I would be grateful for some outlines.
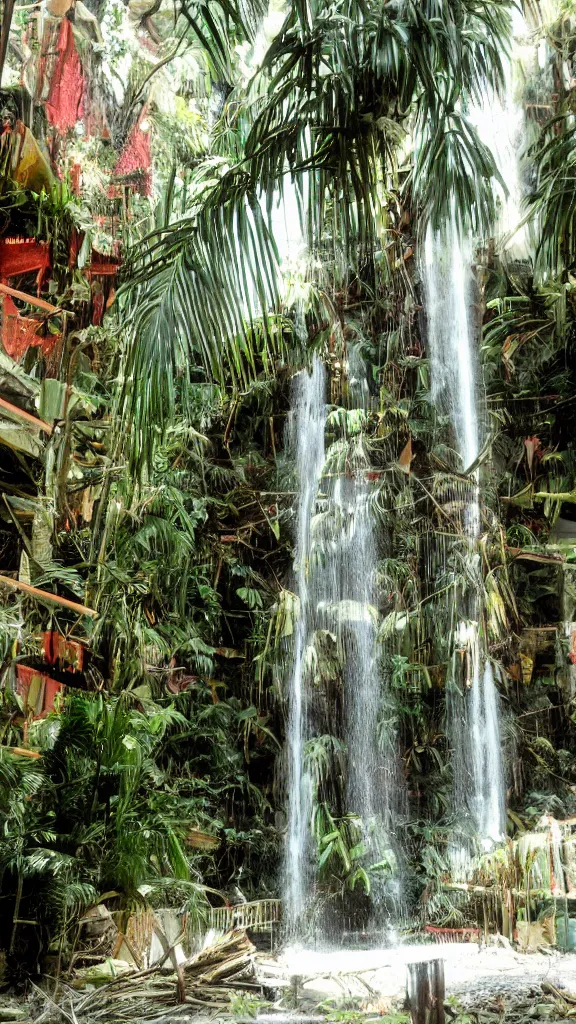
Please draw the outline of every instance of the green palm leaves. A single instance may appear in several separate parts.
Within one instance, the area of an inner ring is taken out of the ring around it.
[[[146,237],[134,255],[130,269],[133,275],[126,306],[130,335],[127,357],[125,397],[133,431],[136,462],[141,465],[151,459],[155,438],[162,435],[173,415],[179,378],[186,382],[207,378],[223,384],[227,381],[244,386],[257,375],[266,359],[274,353],[278,335],[269,336],[264,322],[264,335],[251,329],[261,310],[272,310],[277,304],[277,254],[254,190],[240,173],[226,175],[208,194],[200,211],[170,227]]]
[[[418,139],[403,180],[404,201],[437,224],[450,214],[452,204],[464,225],[483,231],[494,216],[491,183],[497,172],[492,158],[463,114],[469,100],[477,100],[487,84],[498,89],[502,81],[502,46],[507,37],[509,0],[341,0],[328,4],[302,1],[291,6],[281,29],[268,47],[247,92],[238,72],[234,83],[233,43],[243,36],[253,42],[256,11],[228,3],[212,7],[199,4],[187,13],[196,44],[206,45],[208,64],[233,87],[224,116],[233,132],[206,125],[209,137],[221,153],[218,169],[209,153],[198,161],[188,214],[145,239],[128,266],[131,282],[127,312],[131,339],[125,372],[127,404],[140,463],[149,460],[156,432],[162,432],[173,414],[178,377],[246,384],[262,371],[266,359],[281,353],[276,334],[257,332],[265,344],[255,347],[253,325],[278,305],[278,260],[267,217],[259,203],[265,196],[268,213],[290,177],[299,195],[302,224],[311,251],[343,269],[344,281],[386,246],[385,231],[394,218],[386,210],[386,197],[401,187],[398,164],[409,131]],[[228,139],[229,153],[221,152]]]
[[[539,242],[537,252],[537,267],[541,274],[558,274],[573,263],[576,253],[576,127],[572,113],[556,118],[547,125],[531,152],[537,174],[536,187],[531,200],[532,210],[539,223]]]
[[[494,162],[461,112],[469,100],[479,101],[487,84],[498,89],[503,83],[502,49],[509,33],[508,0],[463,0],[393,3],[347,0],[341,3],[312,5],[303,12],[296,4],[265,56],[260,75],[269,75],[268,93],[246,143],[246,154],[254,169],[254,176],[267,190],[280,188],[288,168],[293,176],[313,171],[307,215],[312,243],[319,244],[322,231],[327,229],[320,204],[337,204],[360,224],[360,243],[369,243],[378,183],[394,176],[399,126],[411,127],[421,140],[414,153],[410,182],[414,199],[425,215],[437,221],[449,214],[449,197],[454,194],[461,218],[474,227],[487,225],[493,213],[489,183],[495,172]],[[339,223],[344,242],[352,237],[345,217]]]

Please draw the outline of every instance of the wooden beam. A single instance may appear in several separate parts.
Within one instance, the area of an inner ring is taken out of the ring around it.
[[[1,575],[0,576],[0,585],[8,587],[12,589],[19,590],[26,594],[58,605],[69,609],[78,613],[92,617],[98,617],[97,611],[81,604],[42,590],[20,581]]]
[[[58,307],[54,306],[42,299],[27,293],[20,291],[0,282],[0,293],[5,294],[18,299],[35,306],[49,313],[54,313],[62,311]]]
[[[51,435],[53,431],[52,425],[32,415],[16,406],[4,399],[0,397],[0,408],[1,408],[23,420],[36,428],[45,432]]]

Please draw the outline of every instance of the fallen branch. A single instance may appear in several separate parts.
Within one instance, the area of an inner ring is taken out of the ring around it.
[[[576,996],[573,994],[561,989],[549,982],[541,982],[541,988],[544,993],[554,996],[554,998],[559,999],[566,1003],[576,1005]]]
[[[0,749],[7,749],[11,753],[15,755],[28,757],[30,758],[37,759],[41,757],[41,754],[37,751],[27,749],[20,747],[8,747],[4,748],[0,747]]]

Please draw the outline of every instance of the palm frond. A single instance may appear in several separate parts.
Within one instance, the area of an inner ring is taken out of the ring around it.
[[[278,305],[278,256],[258,197],[265,195],[268,215],[289,177],[293,180],[309,245],[316,255],[332,249],[334,266],[342,252],[347,275],[352,275],[386,243],[382,203],[386,189],[397,186],[398,131],[416,103],[419,142],[409,183],[422,214],[436,223],[452,214],[471,228],[486,227],[494,215],[491,181],[496,175],[495,163],[461,112],[470,99],[477,99],[488,84],[498,89],[503,79],[501,47],[509,32],[509,0],[409,0],[397,6],[373,0],[346,0],[338,4],[295,4],[266,53],[244,104],[245,142],[234,154],[234,167],[209,159],[195,174],[195,207],[191,214],[147,237],[126,266],[132,281],[126,312],[130,334],[126,370],[125,409],[132,428],[134,460],[139,468],[150,459],[155,437],[162,437],[177,403],[178,379],[196,377],[247,384],[277,351],[278,334],[250,332],[249,324]],[[213,63],[224,60],[223,22],[215,18],[213,7],[201,4],[187,10],[197,33],[208,32]],[[258,335],[264,343],[257,352],[253,343]]]
[[[282,336],[268,334],[264,320],[264,333],[249,330],[249,325],[278,304],[278,265],[276,248],[254,190],[243,173],[230,172],[208,195],[198,213],[146,238],[129,263],[132,280],[125,300],[130,338],[127,360],[126,412],[131,423],[135,462],[140,466],[151,457],[155,436],[161,437],[170,423],[177,399],[178,378],[188,381],[194,376],[224,383],[229,379],[245,387],[275,351]],[[260,338],[264,344],[260,350],[253,343]]]
[[[572,265],[576,256],[576,127],[572,114],[558,117],[545,126],[539,139],[530,152],[536,171],[536,186],[530,200],[531,211],[538,225],[537,269],[543,277],[560,273],[564,269]]]
[[[453,213],[462,230],[470,230],[476,235],[486,235],[495,217],[494,181],[498,181],[506,193],[506,187],[500,175],[493,155],[464,116],[454,111],[444,115],[437,121],[432,120],[427,109],[421,117],[421,128],[418,133],[419,143],[416,149],[409,184],[414,201],[435,229],[439,229]]]

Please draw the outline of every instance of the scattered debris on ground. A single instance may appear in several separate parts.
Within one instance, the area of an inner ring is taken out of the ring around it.
[[[455,1024],[525,1024],[529,1021],[548,1021],[553,1022],[572,1021],[576,1020],[576,985],[574,991],[559,988],[550,983],[543,982],[539,985],[527,985],[522,992],[518,991],[514,993],[503,991],[499,994],[494,991],[481,996],[477,991],[449,1000],[447,1006],[447,1020]]]
[[[63,977],[55,991],[53,981],[34,986],[26,1002],[10,996],[0,997],[0,1024],[185,1024],[224,1021],[245,1022],[256,1018],[263,1024],[367,1024],[411,1024],[404,1002],[407,963],[427,954],[445,957],[446,977],[446,1024],[522,1024],[529,1021],[576,1021],[576,957],[572,955],[525,955],[510,949],[467,947],[405,947],[385,950],[287,953],[275,960],[259,955],[244,930],[235,930],[181,963],[168,942],[160,959],[144,970],[111,958]]]
[[[110,973],[119,969],[117,964],[102,964],[99,971],[92,967],[87,972],[78,972],[75,978],[61,984],[54,996],[36,987],[35,998],[29,1007],[34,1024],[95,1024],[99,1021],[108,1024],[128,1024],[132,1022],[168,1020],[185,1020],[186,1016],[232,1014],[237,1005],[244,1016],[253,1016],[254,1003],[259,1006],[265,995],[263,986],[255,979],[254,966],[255,948],[244,931],[234,931],[182,963],[176,963],[170,949],[166,950],[162,962],[143,970],[123,970],[110,978]]]

